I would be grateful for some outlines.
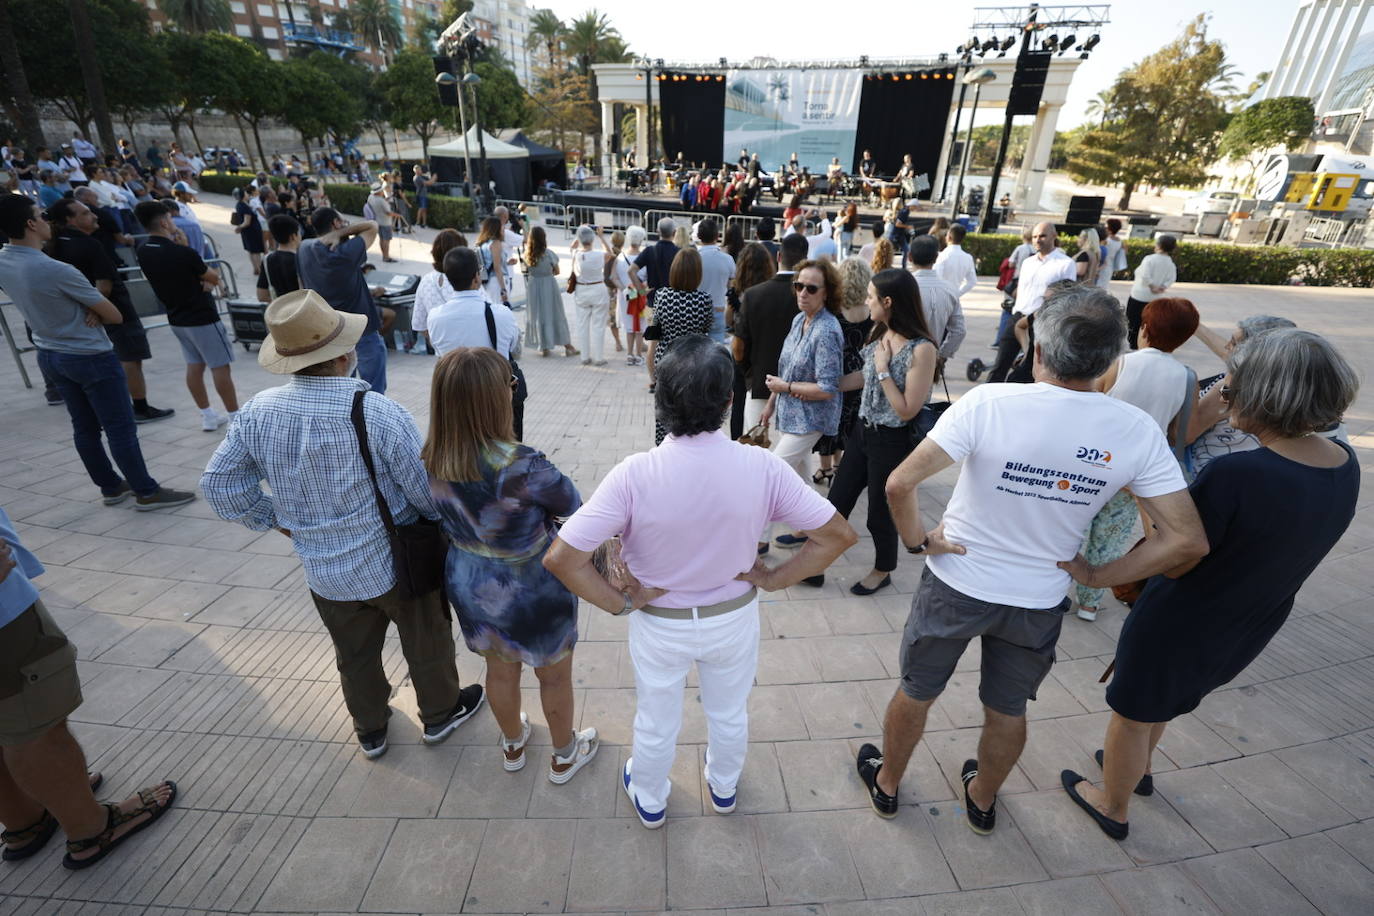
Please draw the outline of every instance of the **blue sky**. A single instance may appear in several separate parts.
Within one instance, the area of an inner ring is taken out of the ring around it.
[[[666,59],[712,61],[722,56],[739,61],[761,54],[785,60],[835,58],[915,56],[948,52],[968,38],[973,8],[990,3],[838,3],[825,0],[796,0],[790,3],[729,0],[695,0],[687,5],[644,0],[531,0],[532,6],[547,6],[567,20],[594,6],[608,15],[635,51]],[[1198,3],[1178,0],[1126,0],[1111,4],[1110,23],[1103,28],[1101,44],[1079,69],[1059,125],[1061,130],[1085,120],[1084,109],[1097,91],[1110,85],[1118,72],[1176,37],[1186,23],[1200,11]],[[1239,71],[1238,86],[1243,89],[1258,73],[1273,69],[1297,7],[1297,0],[1212,0],[1210,33],[1225,42],[1229,58]]]

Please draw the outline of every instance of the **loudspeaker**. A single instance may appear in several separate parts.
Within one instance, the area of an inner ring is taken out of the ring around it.
[[[1038,111],[1052,54],[1048,51],[1038,51],[1026,50],[1018,56],[1017,65],[1009,95],[1008,115],[1036,115]]]
[[[1075,196],[1071,197],[1065,220],[1068,224],[1087,227],[1095,226],[1100,222],[1105,203],[1105,196]]]
[[[450,85],[436,84],[441,104],[448,106],[458,106],[457,83]],[[449,57],[434,57],[433,62],[436,75],[443,73],[454,73],[453,60]]]

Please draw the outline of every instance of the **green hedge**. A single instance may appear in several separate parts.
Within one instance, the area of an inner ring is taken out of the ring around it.
[[[471,230],[476,226],[474,208],[471,198],[453,197],[429,194],[428,224],[435,228],[453,228]],[[330,182],[322,186],[334,207],[344,213],[361,215],[369,192],[368,185]],[[231,194],[235,188],[244,187],[253,179],[252,173],[243,173],[237,176],[217,173],[202,173],[199,183],[201,189],[209,193]],[[273,185],[281,187],[286,183],[274,178]]]
[[[1183,282],[1282,285],[1297,283],[1313,286],[1374,287],[1374,249],[1344,249],[1296,248],[1273,246],[1244,246],[1221,242],[1188,241],[1179,243],[1174,254],[1179,280]],[[1001,263],[1021,241],[1018,235],[1000,234],[971,234],[965,237],[964,248],[975,256],[980,274],[995,275]],[[1141,239],[1125,239],[1128,270],[1133,271],[1144,257],[1154,250],[1153,241]],[[1070,239],[1069,250],[1074,248]]]

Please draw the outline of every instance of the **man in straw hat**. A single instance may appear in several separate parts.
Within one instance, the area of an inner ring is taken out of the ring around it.
[[[416,694],[425,744],[438,744],[475,713],[483,701],[483,689],[478,683],[460,689],[450,622],[441,590],[416,599],[400,597],[388,539],[350,417],[356,391],[368,391],[367,383],[351,377],[357,363],[356,346],[367,328],[366,316],[337,311],[311,289],[279,296],[264,311],[269,334],[259,353],[259,363],[270,372],[291,377],[285,385],[261,392],[244,404],[201,479],[205,497],[220,516],[256,530],[276,529],[291,538],[302,563],[315,605],[334,642],[342,690],[365,756],[375,759],[386,751],[389,687],[381,656],[388,622],[395,622]],[[420,456],[421,437],[409,412],[391,399],[371,394],[362,398],[364,423],[380,490],[398,526],[437,516]]]

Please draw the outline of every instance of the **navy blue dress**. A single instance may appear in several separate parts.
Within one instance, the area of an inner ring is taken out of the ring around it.
[[[1301,586],[1343,535],[1354,516],[1360,483],[1360,466],[1349,446],[1340,443],[1350,456],[1342,466],[1320,469],[1291,461],[1266,448],[1222,456],[1206,464],[1190,488],[1210,544],[1210,552],[1191,571],[1175,580],[1162,575],[1152,578],[1124,622],[1117,647],[1115,675],[1105,694],[1108,704],[1120,715],[1139,722],[1165,722],[1195,709],[1207,694],[1234,679],[1259,655],[1286,621]]]
[[[263,228],[256,213],[250,205],[241,199],[235,206],[235,212],[242,215],[240,237],[243,248],[249,253],[265,253],[265,241],[263,233]]]
[[[556,532],[553,518],[570,516],[582,503],[574,484],[538,451],[523,445],[504,443],[485,457],[481,480],[457,483],[431,479],[431,488],[450,547],[446,564],[446,585],[467,647],[475,653],[541,668],[557,662],[572,650],[577,638],[576,620],[578,599],[541,565],[543,557]]]

